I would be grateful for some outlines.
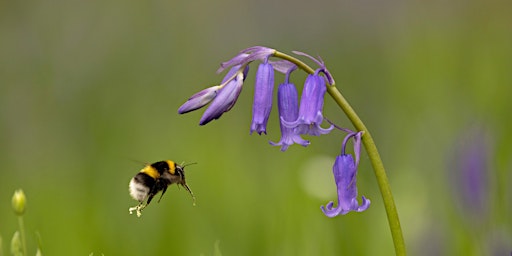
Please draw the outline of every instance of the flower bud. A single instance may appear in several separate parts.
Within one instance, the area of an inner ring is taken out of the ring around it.
[[[26,197],[22,189],[19,189],[15,191],[13,196],[12,199],[12,205],[14,212],[18,215],[23,215],[26,205]]]

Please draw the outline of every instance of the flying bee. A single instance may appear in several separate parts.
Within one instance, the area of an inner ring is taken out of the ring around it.
[[[128,208],[131,215],[135,210],[139,218],[141,215],[141,211],[148,205],[149,205],[153,198],[158,192],[162,191],[159,202],[170,185],[175,184],[180,185],[186,189],[191,195],[195,206],[195,196],[186,183],[184,171],[185,165],[181,166],[170,160],[165,160],[146,165],[143,169],[132,178],[129,184],[129,190],[131,197],[140,203],[136,206]]]

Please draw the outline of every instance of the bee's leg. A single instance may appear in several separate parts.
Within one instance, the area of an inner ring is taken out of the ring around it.
[[[167,189],[167,186],[165,186],[162,191],[161,195],[158,201],[159,203],[162,198]]]
[[[146,207],[146,204],[144,204],[144,201],[140,201],[138,205],[129,208],[129,213],[132,214],[133,214],[133,211],[136,211],[138,217],[142,216],[141,215],[141,211]]]
[[[146,206],[149,205],[153,198],[155,194],[156,193],[150,192],[148,196],[148,197],[147,201]]]
[[[146,203],[145,205],[143,200],[142,202],[140,202],[138,206],[140,210],[144,209],[147,205]]]
[[[136,205],[138,206],[130,207],[129,209],[129,213],[132,214],[133,214],[133,211],[138,210],[140,207],[140,205]]]
[[[135,211],[136,211],[138,217],[140,217],[142,215],[142,211],[150,202],[154,195],[154,192],[150,191],[151,192],[147,194],[145,198],[141,200],[137,206],[131,207],[129,209],[129,213],[132,214],[134,210]],[[147,202],[145,204],[144,202],[147,198]]]

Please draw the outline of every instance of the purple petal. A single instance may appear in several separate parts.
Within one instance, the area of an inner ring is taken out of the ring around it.
[[[298,95],[297,91],[295,87],[292,83],[284,83],[279,85],[278,90],[278,108],[280,119],[281,138],[279,142],[268,142],[272,145],[277,146],[282,146],[280,151],[285,151],[289,146],[295,143],[305,146],[309,145],[310,142],[301,138],[300,134],[296,133],[294,128],[290,128],[284,125],[285,120],[295,120],[298,115]]]
[[[304,56],[312,60],[318,65],[322,68],[325,68],[325,65],[323,61],[319,56],[318,59],[317,59],[306,53],[299,51],[292,51],[293,53],[297,55]]]
[[[371,203],[372,202],[368,199],[364,197],[366,196],[362,196],[362,201],[361,205],[357,208],[356,212],[360,212],[364,211],[369,208],[369,207]],[[357,203],[357,200],[356,201]]]
[[[228,71],[221,82],[221,85],[225,83],[229,80],[234,78],[240,70],[241,66],[242,65],[235,65]],[[246,76],[246,73],[244,73],[244,76]]]
[[[230,110],[235,104],[242,89],[243,81],[243,73],[239,73],[234,79],[230,81],[217,93],[217,97],[213,100],[211,104],[206,110],[200,120],[200,125],[204,125],[215,119],[218,119],[224,113]]]
[[[358,166],[360,158],[360,157],[361,142],[362,136],[364,132],[360,131],[361,132],[357,132],[357,133],[354,137],[354,143],[353,141],[354,148],[354,152],[356,160],[356,166]]]
[[[324,209],[324,206],[321,206],[321,209],[326,216],[331,218],[337,216],[341,213],[342,209],[341,207],[334,208],[334,209],[332,208],[334,203],[331,200],[325,207]]]
[[[237,75],[240,71],[241,66],[237,65],[230,69],[230,70],[224,77],[220,85],[207,88],[193,95],[178,109],[178,113],[181,114],[187,113],[198,109],[203,107],[213,100],[217,95],[220,90],[225,87],[225,83],[235,79]],[[243,73],[244,79],[248,71],[248,66],[246,66]]]
[[[269,116],[271,111],[272,105],[274,82],[274,70],[271,64],[267,63],[261,63],[257,71],[255,82],[255,87],[253,107],[253,117],[251,125],[250,134],[255,131],[259,134],[264,133],[266,134],[266,128]]]
[[[329,84],[331,85],[335,84],[334,78],[333,77],[327,69],[324,62],[319,55],[317,60],[316,58],[315,58],[310,55],[303,52],[297,51],[292,51],[293,53],[298,55],[307,57],[314,61],[318,66],[319,64],[320,69],[316,71],[320,71],[324,73]]]
[[[296,69],[297,67],[296,65],[286,60],[278,60],[276,61],[269,61],[269,63],[273,66],[274,70],[284,74],[287,74]]]
[[[221,88],[218,86],[214,86],[205,89],[197,93],[192,96],[178,109],[178,113],[181,114],[187,113],[198,109],[201,108],[206,105],[210,102],[215,98],[217,94],[217,90]]]
[[[244,59],[245,60],[249,55],[250,54],[241,54],[237,55],[231,59],[225,62],[221,63],[220,68],[215,72],[219,73],[223,72],[226,68],[237,66],[241,66],[241,62],[242,64]]]
[[[217,71],[218,73],[229,67],[237,65],[245,65],[253,61],[258,60],[262,61],[268,59],[268,57],[274,54],[275,50],[270,48],[259,46],[253,46],[255,47],[250,47],[243,50],[239,52],[236,56],[229,60],[225,62],[221,63],[221,67]]]
[[[339,155],[336,159],[333,168],[333,172],[337,188],[338,196],[338,205],[333,209],[334,202],[329,202],[325,207],[321,206],[321,209],[327,217],[333,217],[341,214],[343,215],[351,211],[361,212],[367,209],[371,202],[363,196],[362,199],[362,203],[360,206],[356,198],[358,194],[356,184],[357,166],[354,161],[352,155]]]
[[[295,128],[298,134],[306,134],[316,136],[329,133],[334,127],[333,125],[327,128],[322,128],[320,126],[324,119],[322,113],[323,109],[324,97],[326,92],[326,88],[324,78],[319,75],[309,75],[306,79],[302,93],[299,111],[297,119],[292,121],[284,120],[283,124],[289,128]]]

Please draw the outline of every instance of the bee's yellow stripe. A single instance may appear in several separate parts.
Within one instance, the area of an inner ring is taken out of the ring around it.
[[[146,174],[155,179],[158,179],[160,176],[159,172],[154,168],[151,166],[149,165],[145,167],[139,172],[147,173]]]
[[[175,162],[168,160],[165,161],[168,163],[169,167],[169,172],[174,175],[175,173],[175,169],[176,165]]]

